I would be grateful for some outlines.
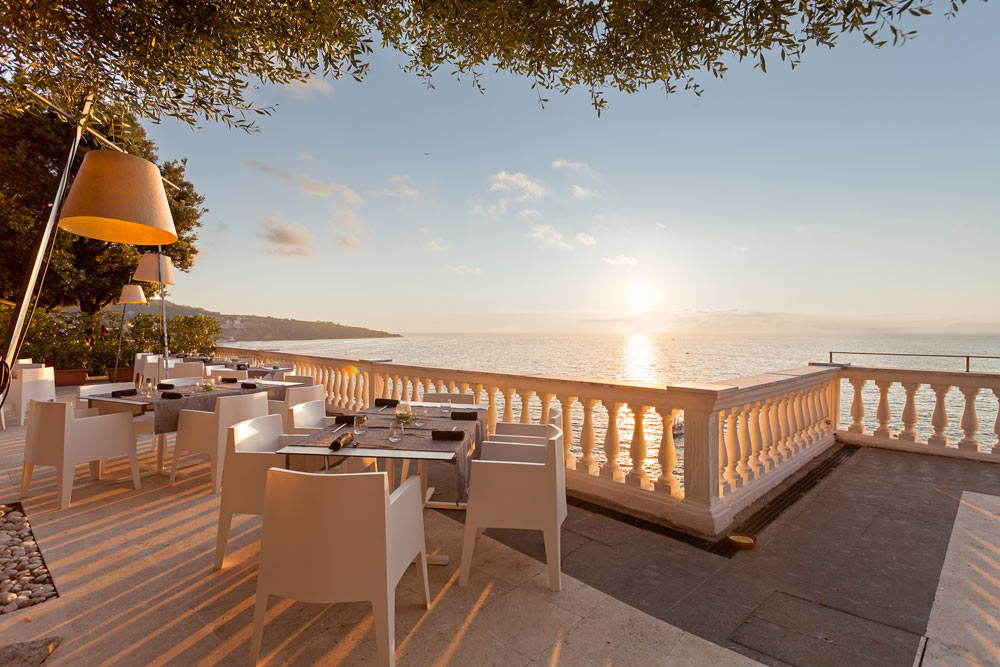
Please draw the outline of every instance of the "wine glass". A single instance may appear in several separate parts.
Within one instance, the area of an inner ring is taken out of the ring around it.
[[[414,410],[414,422],[415,426],[422,427],[426,425],[428,421],[428,409],[425,407],[421,407]]]
[[[450,415],[451,410],[452,406],[452,402],[450,398],[445,398],[440,402],[441,410],[442,415]]]
[[[147,379],[145,382],[145,392],[144,392],[146,396],[153,396],[153,383],[152,379]]]
[[[390,442],[395,443],[402,441],[404,433],[404,427],[402,423],[397,422],[397,423],[390,424],[388,438]]]
[[[368,422],[367,415],[356,415],[354,418],[354,434],[357,436],[361,436],[367,434]]]

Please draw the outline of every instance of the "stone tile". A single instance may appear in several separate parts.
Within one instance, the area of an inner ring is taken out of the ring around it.
[[[676,644],[665,661],[669,665],[679,667],[703,667],[709,665],[713,667],[754,667],[761,664],[757,661],[724,648],[690,633],[685,633]]]
[[[451,630],[444,631],[416,643],[395,662],[400,667],[426,667],[427,665],[464,667],[468,665],[475,665],[479,667],[515,667],[530,664],[530,658],[471,623],[464,623],[457,631]]]
[[[600,514],[588,513],[578,517],[568,517],[564,524],[564,529],[608,546],[615,546],[620,545],[643,532],[641,528]]]
[[[1000,662],[1000,654],[993,652],[992,659],[984,663],[975,649],[980,647],[970,647],[948,644],[933,638],[928,638],[922,659],[919,667],[941,667],[974,666],[993,664]]]
[[[581,621],[583,617],[519,588],[505,595],[469,619],[472,624],[511,646],[516,647],[518,651],[532,659],[537,659],[550,653],[559,640]]]
[[[561,579],[562,590],[557,592],[549,589],[549,579],[546,571],[520,584],[518,588],[526,591],[566,610],[581,616],[587,615],[596,607],[607,600],[608,596],[600,591],[587,585],[580,581],[563,573]]]
[[[486,532],[487,536],[540,562],[545,563],[546,559],[543,537],[541,531],[527,530],[501,529],[489,528]],[[564,560],[566,556],[592,540],[564,528],[561,532],[561,556]]]
[[[560,664],[595,664],[642,665],[661,664],[683,635],[682,631],[616,600],[612,600],[600,606],[565,634],[559,646],[559,653],[570,658],[566,663],[560,658]]]
[[[696,588],[666,612],[661,619],[687,632],[720,644],[726,641],[753,612],[753,608],[736,603],[732,598],[720,597],[703,592],[701,588]]]
[[[863,655],[877,663],[899,665],[911,665],[921,636],[781,593],[775,593],[756,609],[746,625],[757,623],[762,620],[809,637],[814,638],[852,653]],[[764,651],[781,658],[785,658],[780,652]],[[741,626],[740,632],[746,632]]]
[[[733,636],[734,640],[748,647],[793,665],[808,665],[812,667],[829,667],[885,665],[864,654],[860,655],[817,637],[809,636],[767,621],[759,619],[743,625]]]

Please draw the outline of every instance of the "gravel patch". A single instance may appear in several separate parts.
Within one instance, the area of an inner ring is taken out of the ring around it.
[[[0,614],[5,614],[38,604],[58,596],[48,568],[45,564],[38,546],[34,539],[29,523],[19,503],[0,505]]]

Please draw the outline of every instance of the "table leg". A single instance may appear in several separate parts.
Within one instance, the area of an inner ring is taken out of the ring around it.
[[[432,501],[431,499],[435,492],[435,487],[428,487],[427,472],[427,460],[420,460],[418,463],[418,473],[421,478],[421,484],[423,493],[425,509],[433,509],[456,510],[463,511],[467,509],[468,504],[448,501]]]
[[[444,566],[449,563],[449,556],[445,554],[427,554],[427,565]]]
[[[396,486],[395,481],[395,463],[393,458],[385,458],[384,462],[385,471],[388,476],[388,481],[390,493],[395,490]]]

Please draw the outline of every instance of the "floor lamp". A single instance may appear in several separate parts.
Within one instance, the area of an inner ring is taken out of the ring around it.
[[[120,355],[124,330],[126,323],[126,312],[127,304],[146,304],[147,301],[141,287],[137,285],[127,284],[122,289],[118,303],[122,305],[122,311],[119,337],[114,368],[116,377],[112,380],[110,370],[109,373],[109,383],[117,381],[121,381],[120,374]]]
[[[158,247],[158,252],[143,253],[132,280],[143,282],[156,283],[160,285],[161,333],[162,352],[164,367],[164,378],[169,378],[169,345],[165,314],[165,285],[174,285],[173,267],[170,258],[160,252]]]
[[[176,242],[177,236],[159,170],[154,164],[144,159],[122,152],[106,150],[92,150],[86,154],[64,202],[63,198],[84,128],[90,113],[92,99],[88,98],[68,151],[48,220],[39,231],[30,268],[24,283],[23,296],[14,313],[6,336],[2,370],[9,368],[19,349],[40,272],[57,223],[59,227],[71,233],[100,240],[136,245],[157,246]]]

